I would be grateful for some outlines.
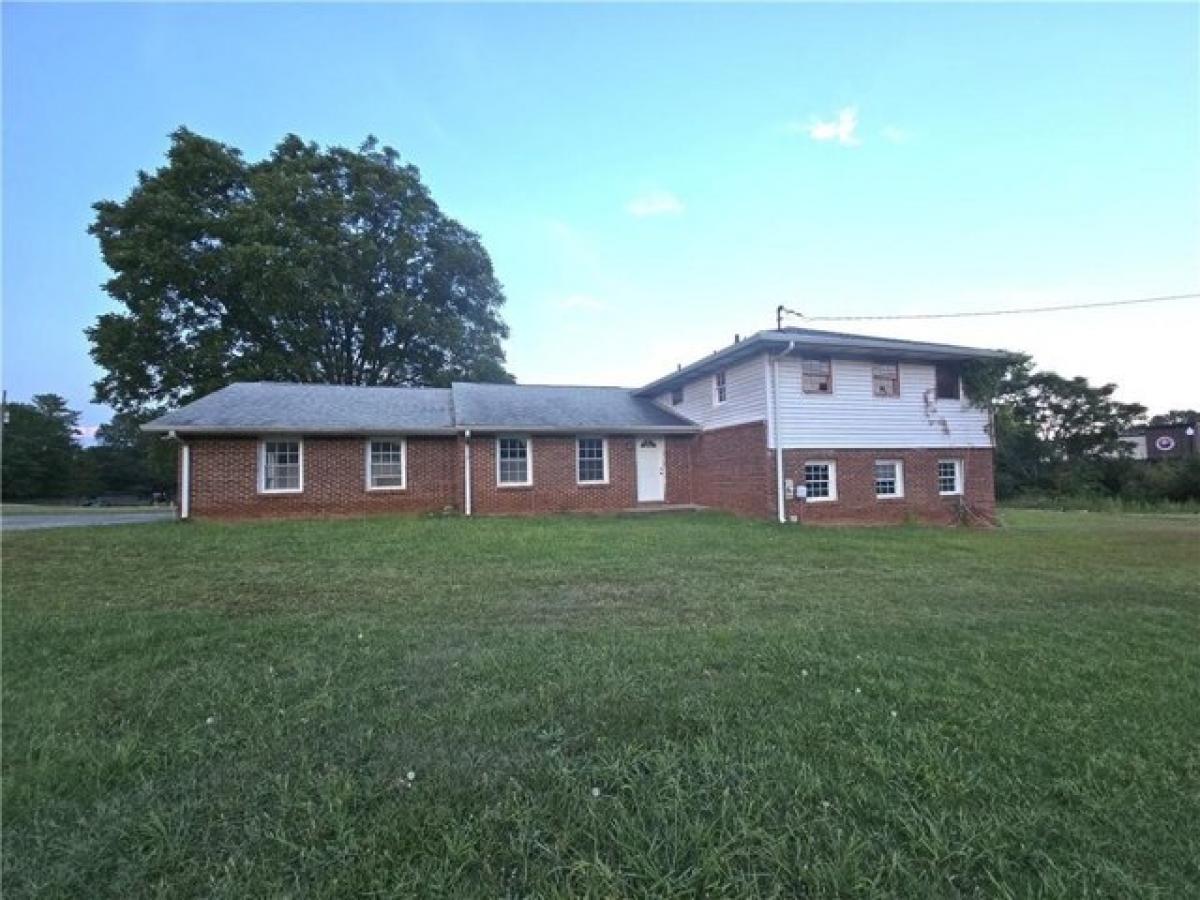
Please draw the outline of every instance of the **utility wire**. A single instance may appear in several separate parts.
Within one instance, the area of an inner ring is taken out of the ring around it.
[[[1110,301],[1058,305],[1041,307],[1015,308],[947,313],[878,315],[824,316],[807,316],[797,311],[781,307],[777,311],[777,320],[781,321],[783,313],[794,315],[808,322],[830,321],[920,320],[1014,315],[1121,306],[1200,298],[1200,293],[1181,294]]]

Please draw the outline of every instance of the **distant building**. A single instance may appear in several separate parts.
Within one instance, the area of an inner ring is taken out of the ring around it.
[[[1196,422],[1160,426],[1147,426],[1123,433],[1120,437],[1122,444],[1130,448],[1132,458],[1149,460],[1178,459],[1200,454],[1200,430]]]

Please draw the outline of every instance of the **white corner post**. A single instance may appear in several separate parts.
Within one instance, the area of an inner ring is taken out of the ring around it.
[[[464,512],[467,517],[472,516],[472,484],[471,447],[471,432],[468,428],[464,433]]]
[[[190,453],[190,444],[181,441],[180,504],[180,519],[185,520],[189,518],[190,512],[190,472],[191,468]]]

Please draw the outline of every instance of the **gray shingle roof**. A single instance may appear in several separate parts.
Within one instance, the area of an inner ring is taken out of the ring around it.
[[[765,352],[782,353],[793,343],[797,352],[805,351],[847,357],[880,358],[951,362],[973,359],[1004,359],[1014,355],[1005,351],[871,336],[796,327],[790,327],[779,330],[760,331],[644,386],[636,391],[636,395],[651,396],[685,383],[701,375],[718,370],[744,358]]]
[[[412,433],[451,433],[455,430],[450,389],[352,386],[254,382],[232,384],[151,422],[144,429],[150,431],[257,433],[274,432],[333,433],[384,433],[401,430]]]
[[[509,428],[521,430],[616,430],[629,431],[696,430],[694,423],[662,408],[649,400],[637,397],[629,389],[616,387],[554,386],[455,383],[452,388],[456,423],[462,427],[485,428]]]
[[[189,433],[247,433],[358,434],[417,433],[450,434],[464,428],[535,431],[697,431],[695,424],[632,393],[629,389],[612,387],[539,386],[456,383],[450,388],[369,387],[256,382],[233,384],[146,424],[145,431]]]

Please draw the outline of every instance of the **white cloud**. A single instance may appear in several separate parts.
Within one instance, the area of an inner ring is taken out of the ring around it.
[[[858,146],[860,142],[856,133],[859,122],[857,109],[853,107],[845,107],[839,111],[836,117],[830,120],[822,121],[814,118],[807,123],[794,122],[788,123],[787,128],[790,132],[807,134],[812,140],[820,142],[836,142],[843,146]]]
[[[607,303],[588,294],[571,294],[557,301],[555,305],[564,310],[575,310],[593,312],[605,311],[609,308]]]
[[[910,133],[904,129],[891,125],[887,125],[880,131],[884,139],[891,143],[904,143],[908,141],[910,137]]]
[[[626,206],[627,211],[636,218],[663,215],[674,215],[682,213],[685,207],[682,201],[671,192],[663,190],[653,190],[633,198]]]

